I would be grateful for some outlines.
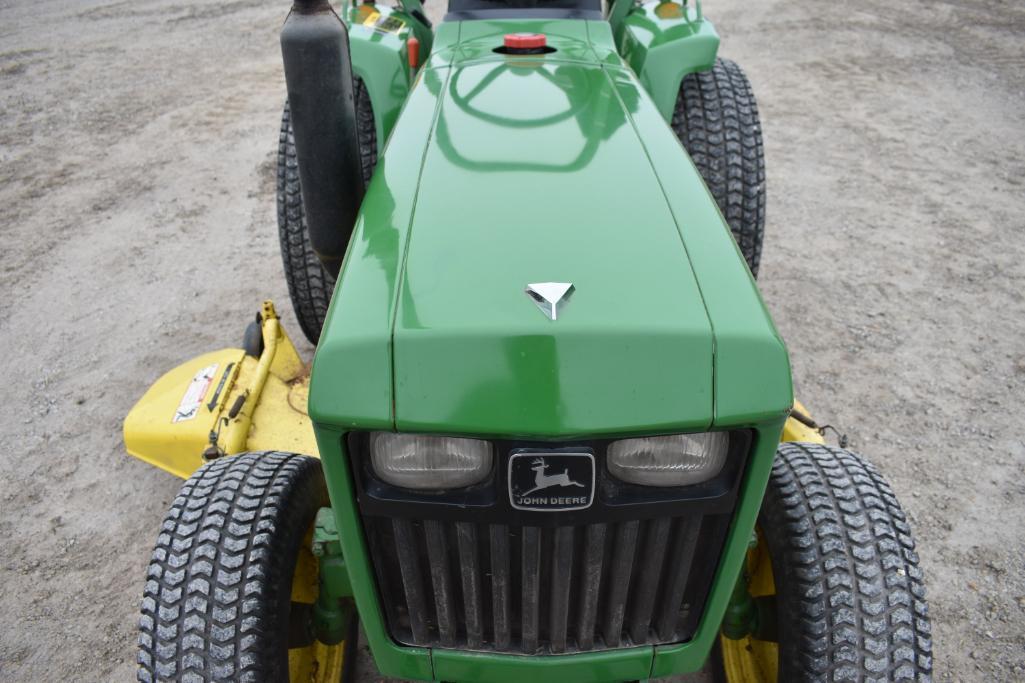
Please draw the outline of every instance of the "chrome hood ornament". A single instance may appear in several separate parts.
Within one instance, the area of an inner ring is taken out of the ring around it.
[[[543,282],[539,283],[528,284],[525,290],[526,294],[533,300],[541,311],[551,320],[557,320],[558,306],[572,291],[574,287],[572,283]]]

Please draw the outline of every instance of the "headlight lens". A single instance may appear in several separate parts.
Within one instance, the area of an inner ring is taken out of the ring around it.
[[[665,487],[697,484],[713,478],[720,472],[725,462],[729,436],[724,432],[701,433],[628,439],[614,442],[608,447],[607,458],[608,468],[611,474],[622,481],[641,485]]]
[[[373,468],[378,477],[389,484],[403,488],[419,490],[440,490],[466,487],[483,481],[490,473],[493,461],[493,450],[490,442],[481,440],[439,436],[375,432],[370,435],[370,451]]]

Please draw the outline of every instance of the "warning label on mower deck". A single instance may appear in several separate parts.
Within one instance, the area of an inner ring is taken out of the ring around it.
[[[197,372],[192,379],[179,405],[171,423],[176,423],[192,419],[196,416],[207,391],[214,379],[218,367],[217,363],[206,367]]]

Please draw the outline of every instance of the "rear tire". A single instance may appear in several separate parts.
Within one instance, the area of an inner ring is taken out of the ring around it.
[[[730,60],[718,59],[711,70],[686,75],[681,84],[672,120],[672,128],[699,170],[728,224],[753,275],[757,276],[762,249],[766,200],[763,144],[758,109],[749,81],[739,66]]]
[[[278,452],[240,454],[216,460],[200,468],[183,486],[165,518],[150,564],[142,604],[138,657],[140,681],[173,680],[222,681],[280,681],[289,679],[289,641],[301,626],[292,613],[293,579],[301,549],[319,508],[328,505],[324,479],[318,459]]]
[[[807,443],[784,443],[779,446],[759,521],[770,556],[776,592],[779,681],[871,681],[928,681],[932,670],[932,645],[923,578],[911,531],[899,502],[880,473],[858,455],[843,449]]]
[[[325,270],[312,248],[306,224],[289,105],[286,101],[282,117],[277,166],[277,212],[280,244],[288,290],[300,327],[309,341],[314,344],[318,342],[335,284],[334,278]],[[361,79],[355,79],[354,95],[356,106],[356,118],[364,180],[368,184],[376,165],[377,155],[377,140],[374,115],[367,88]]]

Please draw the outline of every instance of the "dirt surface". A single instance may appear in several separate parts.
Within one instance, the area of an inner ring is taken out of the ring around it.
[[[133,679],[135,628],[143,573],[162,516],[180,482],[124,454],[119,423],[134,402],[160,373],[194,354],[238,343],[243,327],[266,296],[277,300],[294,332],[276,242],[272,170],[283,87],[277,37],[286,2],[230,2],[54,0],[0,3],[0,344],[5,405],[0,422],[6,440],[0,470],[0,676],[4,681]],[[747,68],[761,105],[767,147],[769,218],[761,281],[769,307],[790,347],[799,394],[818,418],[837,425],[889,476],[913,520],[930,589],[937,680],[1019,680],[1025,677],[1025,340],[1025,7],[995,0],[826,3],[819,0],[710,0],[704,4],[724,37],[723,52]]]

